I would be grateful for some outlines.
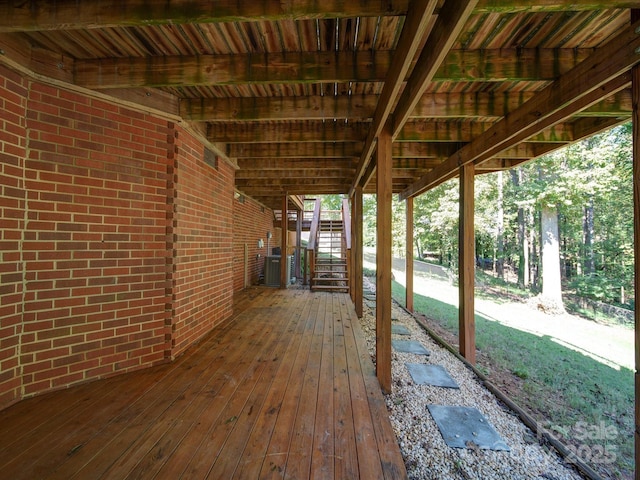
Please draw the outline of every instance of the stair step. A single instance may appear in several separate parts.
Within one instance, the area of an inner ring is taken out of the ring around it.
[[[312,287],[312,290],[317,291],[349,291],[349,287],[345,286],[315,286],[317,287]]]
[[[316,277],[311,280],[313,280],[313,284],[316,285],[323,284],[331,282],[341,282],[345,284],[345,286],[348,285],[348,279],[346,278],[324,277]]]

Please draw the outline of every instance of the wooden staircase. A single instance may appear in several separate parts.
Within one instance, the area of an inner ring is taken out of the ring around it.
[[[349,285],[347,265],[348,263],[345,243],[344,224],[341,211],[323,211],[319,220],[316,243],[315,266],[310,284],[311,291],[349,291]]]

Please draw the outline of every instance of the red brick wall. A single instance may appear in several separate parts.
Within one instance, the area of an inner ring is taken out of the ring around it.
[[[179,355],[188,346],[232,314],[233,300],[232,267],[233,194],[234,170],[224,161],[217,161],[217,168],[213,168],[204,162],[204,146],[182,128],[175,128],[174,134],[176,151],[175,162],[174,206],[175,218],[173,227],[174,249],[174,280],[172,356]]]
[[[20,397],[19,341],[22,330],[23,267],[20,249],[25,220],[24,159],[26,152],[26,82],[19,76],[0,66],[0,266],[0,407],[13,402]]]
[[[264,258],[267,253],[267,244],[271,247],[279,246],[275,237],[276,231],[273,225],[273,212],[246,196],[243,203],[237,198],[233,203],[233,216],[234,220],[233,229],[233,285],[234,291],[242,290],[244,286],[245,270],[245,243],[248,249],[248,260],[247,264],[249,284],[253,285],[257,283],[264,268]],[[275,236],[268,243],[266,235],[269,230]],[[264,247],[258,248],[258,239],[263,239]]]
[[[234,170],[222,160],[214,169],[203,162],[204,147],[193,135],[169,121],[115,104],[25,78],[0,66],[0,377],[0,409],[26,396],[168,361],[232,314],[234,279],[233,192]],[[239,241],[257,245],[255,225],[266,231],[268,214],[255,212],[255,204],[249,203],[250,208],[241,211],[243,225],[254,227],[254,232],[239,233]]]
[[[0,67],[0,202],[1,213],[0,254],[0,408],[29,395],[162,362],[169,355],[167,333],[168,250],[167,245],[168,130],[167,121],[74,93],[31,81]]]
[[[27,122],[29,131],[25,178],[28,212],[23,247],[26,286],[21,347],[23,394],[27,395],[161,362],[166,357],[167,217],[167,121],[156,118],[99,100],[33,82],[29,92]]]

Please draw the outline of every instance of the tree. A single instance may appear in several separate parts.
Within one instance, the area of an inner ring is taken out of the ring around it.
[[[542,281],[542,295],[540,301],[540,305],[544,310],[551,311],[564,311],[562,296],[562,286],[560,268],[560,257],[558,223],[558,216],[556,206],[550,203],[542,202],[541,207],[542,266],[543,283]]]
[[[515,191],[515,196],[517,212],[517,244],[518,266],[518,285],[524,288],[528,287],[529,283],[529,244],[527,232],[525,207],[521,202],[517,203],[517,198],[520,193],[520,186],[523,174],[522,168],[518,167],[519,168],[510,170],[512,184]]]

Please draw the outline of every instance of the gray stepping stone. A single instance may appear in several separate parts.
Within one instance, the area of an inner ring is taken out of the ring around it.
[[[450,375],[444,367],[440,365],[429,365],[425,364],[405,363],[413,380],[417,384],[426,384],[441,387],[458,389],[459,387],[455,380]]]
[[[376,298],[375,294],[370,294],[368,295],[364,295],[364,299],[374,301],[376,300]]]
[[[472,407],[428,405],[428,409],[435,421],[445,442],[449,447],[458,448],[472,448],[477,447],[488,450],[509,451],[509,447],[489,423],[480,411]]]
[[[365,304],[370,308],[376,309],[376,302],[374,301],[365,301]]]
[[[392,334],[405,335],[410,335],[411,333],[407,327],[403,325],[398,324],[396,325],[392,325]]]
[[[405,353],[411,353],[423,355],[430,355],[430,351],[425,348],[422,344],[417,341],[413,340],[406,341],[404,340],[392,340],[392,347],[397,351]]]

